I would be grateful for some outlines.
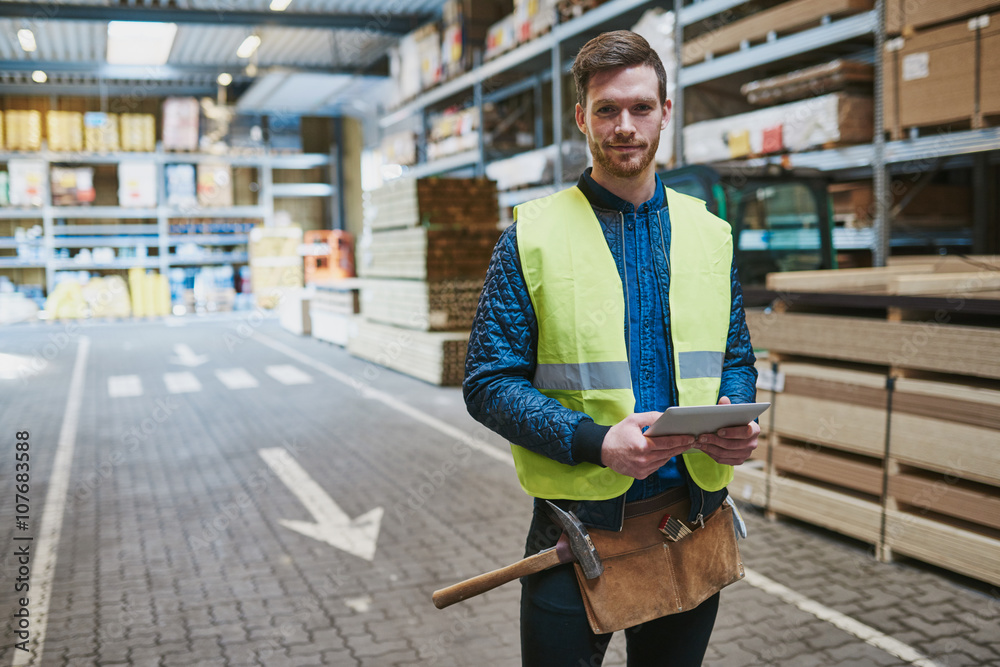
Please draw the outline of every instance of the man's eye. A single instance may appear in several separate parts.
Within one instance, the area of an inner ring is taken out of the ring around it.
[[[614,110],[609,106],[605,106],[600,108],[596,111],[599,113],[608,113]]]

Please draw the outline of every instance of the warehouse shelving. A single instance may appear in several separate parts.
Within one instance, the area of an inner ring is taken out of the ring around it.
[[[58,206],[47,204],[36,208],[0,207],[0,220],[40,221],[44,232],[41,238],[29,241],[0,236],[0,248],[18,248],[30,244],[43,248],[44,260],[28,260],[15,257],[0,257],[0,269],[44,268],[47,288],[55,284],[55,270],[121,270],[133,267],[154,268],[165,274],[171,267],[205,265],[247,264],[248,256],[244,250],[178,257],[170,248],[182,243],[228,247],[246,246],[249,237],[247,233],[170,234],[170,220],[237,218],[256,221],[266,226],[273,223],[275,198],[331,198],[337,189],[330,183],[273,183],[273,170],[305,170],[331,166],[332,156],[323,154],[284,154],[265,151],[245,154],[179,153],[165,151],[158,147],[155,152],[67,153],[44,150],[33,152],[0,152],[0,164],[16,158],[44,161],[47,174],[52,165],[92,166],[115,165],[130,162],[151,162],[157,165],[159,180],[157,184],[158,206],[143,208],[112,206]],[[225,164],[229,166],[255,168],[259,185],[258,204],[222,207],[180,207],[167,205],[162,168],[169,164]],[[156,249],[156,253],[146,257],[124,258],[108,263],[86,262],[54,257],[56,248],[90,248],[94,247],[137,248]],[[85,224],[91,220],[115,221],[110,224]],[[69,220],[81,222],[66,225]]]
[[[667,4],[650,0],[610,0],[574,19],[554,25],[550,31],[421,94],[381,117],[378,125],[385,130],[417,116],[423,116],[421,126],[426,128],[426,114],[429,109],[463,95],[470,96],[481,115],[484,101],[496,101],[531,90],[546,82],[552,88],[552,127],[562,128],[562,93],[563,75],[568,72],[572,62],[564,57],[563,48],[567,42],[579,41],[581,46],[587,34],[597,30],[627,27],[646,9]],[[480,148],[412,166],[405,175],[417,178],[472,168],[481,176],[485,170],[485,150],[481,140]],[[499,75],[515,72],[522,74],[524,79],[492,90],[484,90],[484,84]],[[536,148],[541,148],[540,109],[536,108]],[[556,150],[555,174],[561,174],[562,151]],[[563,134],[556,130],[552,142],[561,147]]]

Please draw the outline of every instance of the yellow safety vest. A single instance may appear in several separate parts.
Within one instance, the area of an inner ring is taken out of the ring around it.
[[[534,387],[570,409],[582,412],[599,424],[612,426],[634,412],[635,403],[623,326],[626,317],[623,284],[599,222],[584,194],[576,186],[514,208],[520,263],[538,323],[538,350]],[[665,188],[671,224],[669,308],[674,369],[680,405],[708,405],[717,403],[730,320],[732,243],[730,225],[707,211],[703,201]],[[622,495],[635,480],[590,462],[571,466],[513,444],[512,450],[519,481],[526,494],[540,498],[579,500],[603,500]],[[683,454],[688,473],[702,489],[718,491],[732,481],[733,467],[719,464],[701,451]]]

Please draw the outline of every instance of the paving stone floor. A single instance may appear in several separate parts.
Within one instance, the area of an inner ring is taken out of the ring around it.
[[[250,313],[165,325],[161,322],[25,325],[0,330],[0,599],[0,665],[12,664],[17,609],[14,504],[14,433],[30,431],[32,528],[40,523],[80,342],[90,340],[76,437],[48,616],[32,619],[33,642],[45,620],[41,666],[294,666],[327,665],[518,666],[518,585],[512,584],[439,612],[429,602],[432,590],[519,559],[531,507],[509,465],[481,448],[507,453],[505,442],[468,418],[458,388],[437,388],[351,357],[338,347],[290,334]],[[887,635],[941,666],[1000,665],[1000,591],[914,562],[877,563],[862,544],[792,521],[766,519],[750,506],[743,506],[751,534],[741,545],[748,569]],[[706,663],[715,667],[841,665],[901,666],[917,663],[901,659],[744,581],[727,588]],[[383,511],[374,557],[370,561],[291,529],[284,521],[314,522],[298,493],[269,467],[260,450],[283,448],[341,511],[354,518],[380,507]],[[136,375],[142,394],[111,396],[109,378]],[[605,665],[625,665],[621,636],[613,641]],[[222,380],[234,368],[253,379],[239,388]],[[177,345],[187,345],[198,359],[186,359]]]

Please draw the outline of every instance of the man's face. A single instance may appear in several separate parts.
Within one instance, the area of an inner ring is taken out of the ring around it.
[[[594,74],[589,82],[585,109],[577,103],[576,120],[579,128],[587,137],[595,166],[617,178],[632,178],[643,172],[651,164],[658,146],[660,133],[669,123],[671,102],[660,103],[658,94],[659,84],[654,68],[646,65],[608,70]]]

